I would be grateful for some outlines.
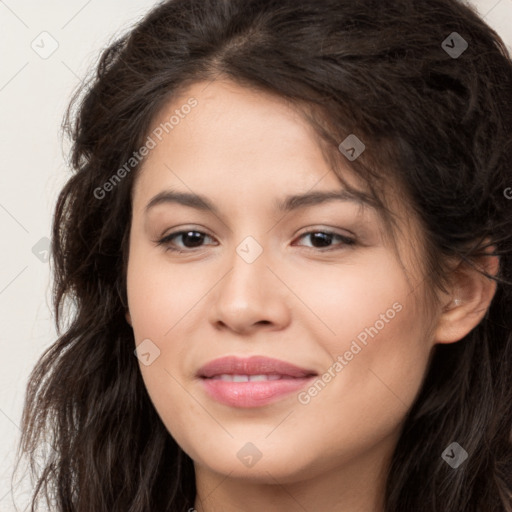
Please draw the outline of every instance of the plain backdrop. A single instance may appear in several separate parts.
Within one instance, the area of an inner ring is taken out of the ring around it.
[[[20,432],[19,426],[28,376],[42,351],[56,340],[51,303],[48,252],[52,214],[58,193],[69,176],[67,161],[68,144],[62,141],[61,124],[65,110],[73,92],[97,61],[100,51],[117,35],[123,33],[157,2],[153,0],[47,0],[43,2],[32,0],[0,0],[0,217],[1,239],[0,298],[0,512],[25,511],[28,500],[29,484],[15,480],[11,489],[13,463]],[[471,2],[482,16],[501,36],[512,50],[512,0],[476,0]]]

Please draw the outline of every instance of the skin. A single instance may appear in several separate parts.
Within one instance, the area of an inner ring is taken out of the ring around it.
[[[199,104],[163,137],[147,157],[134,185],[127,282],[129,310],[126,320],[132,325],[136,345],[149,338],[161,353],[150,365],[139,364],[151,400],[169,432],[194,461],[198,494],[194,508],[200,512],[337,510],[345,512],[382,512],[384,485],[389,463],[405,416],[421,386],[434,344],[458,341],[480,322],[496,289],[493,282],[462,266],[453,272],[448,294],[439,295],[439,308],[426,308],[424,281],[417,248],[421,233],[411,215],[396,198],[388,197],[403,221],[403,238],[396,239],[400,259],[386,236],[379,212],[350,201],[329,201],[285,214],[275,209],[274,202],[288,195],[316,191],[340,190],[342,185],[323,157],[311,128],[291,106],[278,97],[244,88],[227,80],[195,84],[163,109],[154,123],[156,127],[194,96]],[[402,308],[306,405],[299,402],[296,392],[262,408],[242,409],[219,404],[205,393],[195,371],[213,359],[227,355],[245,356],[260,355],[278,358],[323,374],[349,349],[353,340],[397,302]],[[155,195],[168,189],[205,195],[220,211],[216,214],[175,203],[162,203],[145,212],[146,206]],[[255,239],[263,251],[253,263],[247,263],[235,250],[248,235]],[[247,442],[254,443],[263,457],[252,467],[245,466],[236,455]],[[328,231],[356,238],[356,245],[347,245],[335,236],[325,248],[306,233]],[[179,235],[165,245],[156,244],[164,235],[184,229],[207,234],[198,244]],[[498,259],[489,256],[481,264],[490,272],[497,272]],[[344,176],[351,184],[360,185],[347,167]],[[180,254],[167,250],[171,245],[189,252]],[[455,306],[451,301],[456,297],[462,302]]]

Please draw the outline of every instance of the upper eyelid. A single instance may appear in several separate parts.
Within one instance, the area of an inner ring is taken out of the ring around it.
[[[200,233],[207,236],[211,238],[216,238],[212,235],[211,235],[206,231],[202,228],[201,229],[193,228],[182,228],[180,229],[175,231],[171,231],[171,232],[161,236],[159,239],[160,240],[184,234],[190,232],[195,232]]]

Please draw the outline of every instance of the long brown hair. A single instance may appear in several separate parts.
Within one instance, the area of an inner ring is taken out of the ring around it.
[[[170,0],[157,5],[143,20],[103,52],[95,74],[73,99],[65,123],[73,144],[71,159],[73,174],[60,194],[54,215],[52,249],[55,315],[60,338],[41,356],[28,382],[20,451],[33,462],[45,438],[52,448],[37,475],[31,510],[43,495],[57,512],[184,512],[193,506],[196,493],[193,464],[167,431],[148,397],[134,353],[133,333],[125,319],[126,297],[125,279],[133,181],[139,165],[131,166],[112,187],[103,187],[145,141],[153,119],[165,103],[192,82],[225,76],[245,86],[267,90],[293,103],[308,106],[311,123],[333,155],[343,159],[337,145],[349,134],[358,133],[367,150],[349,165],[369,184],[375,203],[385,205],[378,180],[402,184],[407,200],[425,228],[425,277],[430,286],[442,288],[446,275],[445,259],[455,256],[470,264],[493,243],[500,261],[497,292],[483,320],[460,342],[435,347],[424,385],[406,418],[387,479],[386,512],[512,512],[512,188],[512,62],[502,40],[466,4],[453,0]],[[455,440],[470,454],[468,460],[455,471],[441,459],[442,452]]]

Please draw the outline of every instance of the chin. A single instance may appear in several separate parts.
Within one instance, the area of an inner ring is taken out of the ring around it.
[[[264,484],[276,484],[276,479],[279,483],[294,482],[312,476],[313,469],[316,465],[310,449],[307,450],[307,458],[302,454],[298,452],[297,446],[304,444],[302,442],[292,443],[286,446],[279,442],[275,444],[264,440],[251,442],[238,439],[230,439],[228,443],[218,443],[214,449],[208,447],[208,451],[204,450],[205,444],[201,445],[196,453],[189,453],[196,467],[198,465],[212,472],[244,480],[249,480]]]

